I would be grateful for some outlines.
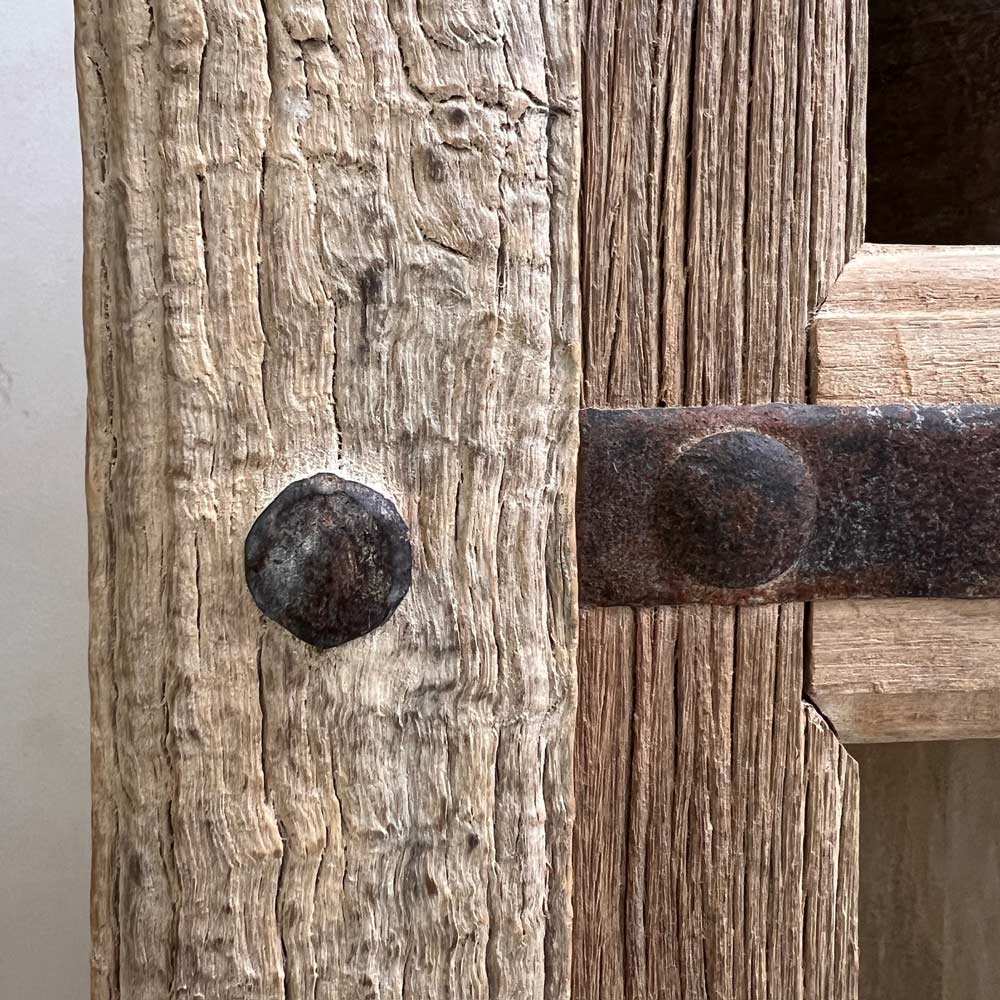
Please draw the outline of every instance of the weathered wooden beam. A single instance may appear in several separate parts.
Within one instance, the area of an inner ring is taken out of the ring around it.
[[[864,199],[865,3],[838,0],[653,4],[644,0],[593,0],[585,5],[584,60],[585,145],[582,197],[585,405],[617,407],[804,400],[808,319],[860,241]],[[777,1000],[852,1000],[856,995],[856,771],[823,721],[803,704],[803,607],[788,605],[748,609],[587,609],[581,622],[575,853],[574,996],[577,1000],[773,998]]]
[[[813,605],[813,635],[809,694],[846,743],[854,743],[1000,737],[1000,601],[942,601],[901,599],[889,601],[835,601]]]
[[[853,405],[909,401],[925,403],[975,402],[1000,403],[1000,247],[865,246],[844,271],[814,322],[814,402]],[[929,601],[818,602],[813,609],[809,695],[847,743],[1000,736],[1000,675],[995,648],[1000,637],[1000,601]]]
[[[975,402],[996,403],[1000,400],[1000,247],[937,247],[878,245],[866,244],[843,272],[813,324],[812,378],[813,402],[828,405],[859,405],[906,401],[929,403]]]
[[[78,0],[78,56],[86,199],[86,332],[90,395],[87,480],[91,530],[93,801],[93,998],[493,998],[556,1000],[569,990],[571,775],[576,626],[573,506],[580,376],[576,218],[579,164],[578,39],[575,5],[469,3],[426,0],[420,4],[260,0]],[[262,617],[243,583],[243,540],[255,517],[289,481],[325,469],[367,482],[393,499],[411,529],[414,586],[395,616],[378,631],[334,651],[314,651]]]

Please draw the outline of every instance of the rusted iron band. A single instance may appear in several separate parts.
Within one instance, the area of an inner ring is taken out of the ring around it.
[[[804,405],[582,411],[577,516],[580,601],[592,605],[755,604],[806,600],[875,597],[1000,597],[1000,407],[978,405],[835,408]]]

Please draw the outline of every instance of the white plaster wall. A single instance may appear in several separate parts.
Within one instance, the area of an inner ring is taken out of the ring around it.
[[[89,764],[86,662],[86,535],[84,485],[85,384],[80,313],[81,255],[80,163],[73,60],[73,5],[71,0],[0,0],[0,327],[0,1000],[85,1000],[88,994]]]

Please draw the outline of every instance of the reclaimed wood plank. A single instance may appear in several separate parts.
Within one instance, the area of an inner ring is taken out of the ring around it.
[[[77,54],[84,157],[91,555],[94,812],[92,996],[97,1000],[176,997],[320,1000],[379,997],[553,1000],[568,996],[576,615],[573,502],[580,386],[577,215],[579,164],[578,30],[575,5],[463,3],[327,3],[317,0],[77,0]],[[291,480],[324,469],[369,482],[394,499],[411,528],[414,588],[385,627],[339,649],[319,653],[260,616],[243,583],[242,541],[256,514]]]
[[[865,5],[811,0],[760,5],[738,2],[656,4],[592,0],[584,6],[584,165],[581,196],[585,406],[697,405],[805,399],[808,320],[861,240],[864,183]],[[749,609],[585,609],[581,618],[575,853],[574,997],[578,1000],[621,1000],[770,997],[780,1000],[850,1000],[856,996],[855,839],[857,788],[853,762],[803,701],[804,610],[798,605]]]
[[[1000,796],[1000,697],[1000,601],[897,600],[817,603],[812,608],[810,696],[848,744],[858,759],[861,779],[861,868],[860,925],[862,995],[885,999],[993,997],[1000,988],[1000,969],[996,949],[999,870],[993,849]],[[992,247],[865,246],[847,268],[815,321],[815,401],[851,405],[899,401],[1000,403],[1000,249]]]
[[[823,404],[858,405],[908,401],[933,404],[956,402],[1000,403],[1000,247],[865,246],[849,264],[813,323],[813,401]],[[1000,601],[900,601],[820,602],[813,607],[809,696],[847,742],[1000,737],[1000,679],[994,651],[1000,635]]]

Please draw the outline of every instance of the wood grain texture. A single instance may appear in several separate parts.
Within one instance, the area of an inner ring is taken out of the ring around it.
[[[815,403],[842,405],[912,401],[926,403],[971,402],[996,403],[1000,398],[1000,247],[937,247],[865,245],[848,266],[816,318],[813,329],[813,386]]]
[[[813,635],[809,693],[845,742],[854,743],[1000,737],[1000,601],[891,600],[822,602],[813,606]]]
[[[807,321],[862,238],[864,184],[865,4],[812,0],[761,5],[729,0],[708,3],[593,0],[585,5],[582,238],[585,404],[591,406],[734,403],[805,399]],[[581,615],[573,993],[576,1000],[774,998],[778,1000],[850,1000],[856,996],[856,776],[853,763],[820,719],[803,704],[803,608],[776,606],[752,609],[588,609]]]
[[[814,390],[816,403],[847,405],[909,401],[928,403],[969,402],[1000,403],[1000,249],[993,247],[933,247],[865,246],[843,273],[814,322]],[[894,601],[817,603],[813,608],[810,696],[847,743],[1000,736],[1000,676],[995,651],[1000,635],[1000,601]]]
[[[963,737],[1000,737],[1000,676],[996,652],[1000,638],[1000,601],[914,601],[822,602],[812,606],[811,696],[845,741],[951,740],[851,748],[859,761],[862,793],[860,931],[862,996],[890,1000],[977,1000],[1000,991],[1000,958],[996,949],[1000,874],[995,845],[1000,797],[1000,742]],[[816,401],[850,405],[905,400],[930,403],[963,401],[1000,403],[1000,252],[994,247],[865,247],[848,266],[815,323]]]
[[[578,42],[573,2],[510,5],[299,0],[76,0],[85,186],[85,319],[90,387],[87,478],[91,528],[93,801],[93,998],[522,998],[554,1000],[569,993],[575,610],[573,501],[580,379],[576,213],[579,166]],[[395,500],[413,533],[414,589],[386,627],[337,651],[314,652],[259,616],[243,584],[242,541],[256,513],[291,480],[325,468],[372,484]]]

